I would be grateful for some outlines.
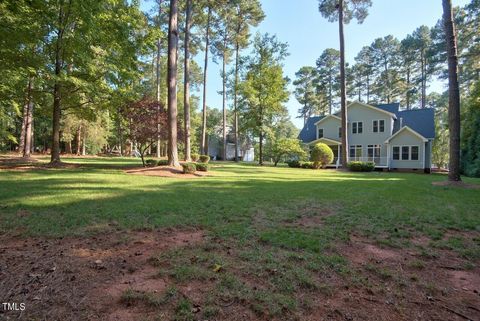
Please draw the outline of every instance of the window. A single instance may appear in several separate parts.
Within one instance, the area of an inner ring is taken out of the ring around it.
[[[342,136],[342,129],[340,126],[338,132],[338,137],[341,138]]]
[[[318,139],[321,138],[325,137],[324,136],[323,132],[323,128],[319,128],[318,131]]]
[[[393,149],[393,160],[405,160],[418,161],[419,159],[419,146],[394,146]]]
[[[359,133],[357,134],[363,133],[363,122],[353,122],[352,125],[352,134],[356,134]]]
[[[404,160],[409,160],[409,148],[410,150],[409,146],[402,146],[402,155],[401,159]]]
[[[411,152],[410,159],[413,160],[418,160],[419,158],[419,147],[417,146],[411,146]]]
[[[374,133],[383,132],[385,131],[385,120],[374,120],[373,123],[373,131]]]
[[[350,148],[350,155],[349,155],[351,159],[357,160],[361,158],[362,156],[362,145],[351,145]]]
[[[380,158],[381,145],[368,145],[367,153],[368,159],[369,161],[373,160]]]
[[[400,160],[400,147],[398,146],[394,146],[393,149],[393,160]]]

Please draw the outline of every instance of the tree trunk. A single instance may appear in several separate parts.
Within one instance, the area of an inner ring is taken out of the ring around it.
[[[72,154],[72,141],[70,140],[66,142],[66,154]]]
[[[411,84],[410,77],[410,68],[408,68],[407,71],[407,84],[406,101],[406,109],[409,110],[410,110],[410,82]]]
[[[239,70],[239,45],[237,40],[235,51],[236,53],[235,70],[234,91],[234,138],[235,158],[235,162],[239,162],[238,147],[238,114],[237,105],[238,97],[237,99],[238,92]]]
[[[191,14],[191,0],[187,0],[186,7],[185,35],[184,46],[184,133],[184,142],[185,154],[184,161],[191,162],[190,128],[190,66],[190,54],[189,50],[190,40]]]
[[[76,155],[79,156],[81,151],[81,125],[79,125],[77,129],[76,138]]]
[[[348,129],[347,131],[348,125],[346,99],[346,90],[345,67],[345,54],[344,31],[344,0],[340,0],[338,10],[339,8],[339,27],[340,49],[340,75],[341,97],[341,113],[342,135],[342,144],[344,151],[341,156],[342,164],[343,167],[346,168],[348,161],[348,136],[347,138]]]
[[[331,116],[332,112],[332,107],[333,103],[332,98],[332,80],[331,73],[330,71],[329,80],[329,113]]]
[[[202,133],[201,150],[201,154],[205,154],[209,152],[205,150],[206,144],[206,128],[207,114],[206,103],[207,91],[206,87],[207,83],[208,56],[209,48],[210,23],[211,19],[211,8],[209,3],[208,12],[207,24],[206,35],[205,50],[204,67],[203,90],[203,101],[202,124]]]
[[[31,157],[32,144],[33,126],[33,112],[34,106],[33,99],[30,94],[28,105],[28,107],[25,130],[25,141],[23,153],[23,157],[27,158]],[[30,85],[30,89],[31,91],[31,87]]]
[[[177,0],[170,0],[170,7],[169,31],[168,38],[168,126],[169,132],[168,161],[170,166],[178,167],[179,165],[177,143],[177,71],[178,37],[178,7]]]
[[[449,104],[448,115],[450,138],[450,147],[449,168],[448,181],[461,181],[460,172],[460,98],[458,78],[458,64],[457,45],[451,0],[442,0],[443,4],[443,16],[445,31],[448,56],[449,86]]]
[[[85,156],[86,154],[86,130],[83,131],[82,147],[82,156]]]
[[[157,40],[157,44],[156,67],[156,100],[158,107],[158,117],[160,117],[160,113],[161,111],[160,107],[161,91],[160,73],[161,61],[160,57],[161,53],[161,41],[160,36]],[[157,136],[156,155],[158,159],[161,155],[160,150],[161,142],[160,132],[161,130],[159,121],[157,124]],[[159,18],[158,26],[160,29],[161,25],[160,21],[161,15],[161,8],[163,0],[159,0],[159,10],[158,14]]]
[[[223,83],[223,108],[222,106],[223,112],[223,158],[224,162],[226,160],[227,150],[227,139],[226,124],[227,120],[226,103],[227,102],[226,95],[226,80],[227,82],[226,75],[226,53],[225,49],[226,45],[226,39],[224,39],[224,43],[223,62],[223,69],[222,73]]]
[[[263,166],[263,130],[260,130],[259,137],[259,165]]]
[[[421,87],[422,92],[421,95],[422,95],[421,100],[421,107],[422,109],[426,107],[426,64],[425,57],[426,55],[424,51],[422,49],[421,58],[422,62],[421,63],[422,82]]]

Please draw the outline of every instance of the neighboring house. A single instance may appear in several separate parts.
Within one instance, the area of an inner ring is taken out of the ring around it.
[[[415,170],[422,169],[430,173],[431,165],[431,156],[432,142],[435,137],[434,114],[434,109],[417,109],[400,111],[398,103],[392,104],[372,105],[356,102],[347,104],[349,160],[370,161],[375,162],[377,168],[396,169],[411,169]],[[310,117],[299,135],[299,139],[308,144],[312,145],[319,142],[325,143],[331,147],[334,153],[334,162],[329,166],[339,166],[342,151],[341,140],[341,119],[338,114]]]
[[[222,160],[223,154],[223,127],[219,126],[215,128],[213,135],[208,135],[208,145],[207,147],[208,151],[208,155],[214,160]],[[241,161],[250,162],[254,162],[254,148],[252,143],[243,137],[239,137],[238,156]],[[234,135],[233,128],[227,126],[227,143],[226,160],[235,160],[235,152]]]

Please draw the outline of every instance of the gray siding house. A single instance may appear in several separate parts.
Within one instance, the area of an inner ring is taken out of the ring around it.
[[[417,109],[400,111],[398,103],[393,104],[371,105],[358,102],[352,102],[347,105],[348,117],[348,130],[349,160],[368,161],[374,161],[377,168],[383,168],[391,170],[402,169],[424,170],[429,173],[431,167],[431,156],[432,142],[435,137],[434,114],[434,109]],[[331,147],[334,153],[334,161],[330,166],[341,166],[339,161],[342,152],[341,139],[341,120],[338,113],[331,115],[310,117],[299,135],[299,139],[308,144],[312,145],[319,142],[325,143]]]

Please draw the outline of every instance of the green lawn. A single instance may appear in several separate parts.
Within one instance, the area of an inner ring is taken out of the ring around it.
[[[212,242],[199,248],[188,248],[165,254],[155,259],[162,272],[181,283],[192,279],[205,280],[212,278],[211,263],[218,263],[227,269],[244,271],[219,277],[215,294],[224,295],[227,288],[229,294],[252,303],[252,310],[265,309],[273,316],[289,311],[295,311],[304,307],[297,295],[306,289],[330,293],[314,275],[326,269],[342,275],[352,275],[345,257],[335,251],[337,244],[346,244],[352,232],[382,246],[393,248],[415,247],[412,239],[427,236],[431,243],[421,251],[433,256],[437,248],[452,250],[474,266],[480,258],[480,238],[464,238],[462,233],[472,233],[478,236],[480,229],[480,190],[433,186],[432,182],[446,179],[445,175],[374,172],[370,173],[354,173],[329,170],[294,169],[283,167],[260,167],[246,164],[214,163],[209,177],[194,179],[179,179],[125,174],[121,168],[138,165],[138,160],[119,158],[115,159],[90,158],[65,160],[83,164],[81,168],[20,171],[5,170],[0,172],[0,233],[55,237],[74,235],[83,236],[107,232],[112,229],[148,229],[172,227],[199,227],[206,231]],[[262,277],[269,282],[263,290],[251,290],[235,276],[242,274]],[[295,224],[299,219],[317,216],[323,218],[317,227]],[[224,245],[238,250],[234,257],[225,254]],[[200,266],[189,264],[192,256],[199,257]],[[480,184],[480,180],[464,178],[466,182]],[[462,232],[452,236],[451,231]]]

